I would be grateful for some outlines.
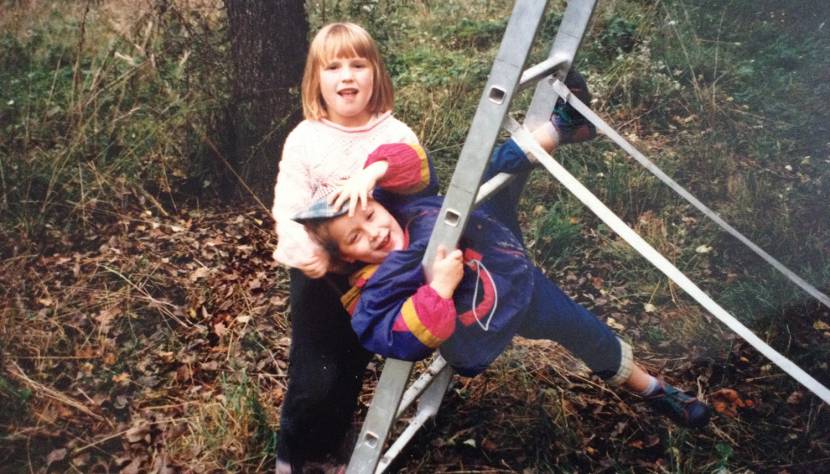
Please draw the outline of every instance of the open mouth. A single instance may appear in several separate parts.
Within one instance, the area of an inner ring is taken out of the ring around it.
[[[387,233],[384,237],[378,244],[375,249],[381,251],[386,250],[386,249],[389,245],[391,241],[390,233]]]
[[[354,97],[358,94],[358,90],[356,89],[348,88],[350,89],[345,89],[338,91],[338,95],[339,95],[343,97],[350,98]]]

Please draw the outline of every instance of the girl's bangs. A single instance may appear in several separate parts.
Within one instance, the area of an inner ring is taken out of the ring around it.
[[[323,49],[321,57],[325,62],[338,58],[361,57],[369,59],[373,58],[371,43],[368,39],[364,38],[349,31],[343,31],[338,34],[331,34],[323,44]]]

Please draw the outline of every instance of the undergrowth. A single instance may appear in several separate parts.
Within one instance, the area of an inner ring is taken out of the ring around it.
[[[215,16],[219,5],[183,10],[171,3],[122,5],[117,2],[68,4],[50,2],[32,4],[29,12],[23,6],[2,18],[0,85],[0,123],[4,132],[0,150],[0,209],[4,230],[17,234],[14,252],[3,242],[3,255],[31,248],[42,250],[48,239],[86,229],[90,219],[103,219],[134,201],[162,208],[161,202],[175,206],[174,196],[197,193],[209,185],[215,164],[206,150],[203,135],[214,129],[223,112],[227,79],[221,23]],[[30,15],[23,27],[15,28],[13,23]]]

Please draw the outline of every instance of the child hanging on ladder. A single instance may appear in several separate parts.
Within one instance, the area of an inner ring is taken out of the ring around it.
[[[363,171],[335,195],[317,202],[296,217],[329,253],[332,260],[364,265],[351,276],[351,289],[340,299],[351,316],[351,325],[365,349],[390,357],[407,360],[420,360],[436,349],[460,375],[471,376],[481,372],[502,352],[515,335],[558,342],[585,362],[598,377],[643,396],[651,405],[685,427],[700,427],[707,423],[711,412],[703,402],[648,374],[633,361],[630,347],[590,312],[573,301],[532,264],[523,247],[517,226],[515,190],[504,190],[471,215],[458,250],[439,248],[432,267],[432,280],[426,279],[421,262],[443,201],[436,194],[436,181],[426,154],[419,145],[391,144],[381,146],[370,155]],[[592,138],[594,132],[586,121],[566,103],[558,103],[554,116],[555,126],[534,133],[535,138],[549,153],[559,144]],[[503,171],[517,172],[529,169],[533,165],[515,142],[510,139],[493,154],[487,173],[488,177]],[[406,197],[411,193],[423,194],[425,189],[433,193],[428,197]],[[577,94],[588,96],[584,84]],[[375,184],[374,199],[369,196]]]

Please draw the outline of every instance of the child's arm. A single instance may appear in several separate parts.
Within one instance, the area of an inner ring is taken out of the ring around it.
[[[363,170],[351,178],[345,181],[341,188],[329,197],[337,209],[347,201],[349,202],[349,215],[353,215],[356,207],[360,205],[365,208],[367,198],[376,186],[389,192],[400,195],[427,194],[437,194],[438,183],[428,154],[420,145],[412,144],[394,143],[381,145],[368,156]]]
[[[293,216],[307,207],[312,200],[314,186],[305,167],[303,157],[306,153],[303,142],[292,134],[286,141],[280,165],[280,171],[275,186],[272,213],[278,238],[273,256],[281,264],[299,269],[312,278],[318,278],[324,275],[329,262],[328,254],[312,240],[304,226],[292,220]]]
[[[357,207],[366,208],[369,195],[371,194],[377,183],[387,172],[389,167],[387,161],[379,161],[366,165],[363,169],[353,176],[342,183],[340,188],[334,192],[329,197],[329,202],[333,201],[333,206],[338,209],[348,200],[349,206],[348,216],[353,216]]]
[[[516,173],[532,169],[533,164],[525,153],[513,139],[509,139],[498,147],[492,155],[489,162],[485,177],[492,177],[501,172],[510,173]]]
[[[365,284],[361,289],[360,276],[356,287],[344,296],[343,303],[352,316],[352,326],[364,348],[381,355],[406,360],[418,360],[427,356],[454,333],[457,315],[451,296],[463,276],[462,255],[460,249],[448,253],[444,248],[439,248],[433,268],[434,277],[431,282],[425,282],[419,260],[412,260],[402,266],[381,265],[379,273],[362,277]]]

